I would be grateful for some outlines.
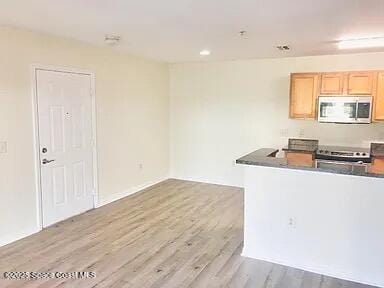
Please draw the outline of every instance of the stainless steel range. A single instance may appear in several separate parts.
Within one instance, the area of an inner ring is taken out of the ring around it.
[[[358,172],[367,172],[369,163],[371,163],[370,149],[352,147],[332,146],[320,146],[316,152],[316,167],[320,168],[333,169]]]

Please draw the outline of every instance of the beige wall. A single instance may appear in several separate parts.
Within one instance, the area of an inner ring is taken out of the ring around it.
[[[294,72],[384,69],[384,53],[354,55],[306,57],[294,58],[254,60],[215,63],[175,64],[170,66],[171,92],[171,175],[175,177],[242,186],[242,168],[234,165],[233,161],[240,156],[262,147],[274,147],[279,148],[285,145],[288,137],[298,137],[317,138],[324,144],[367,145],[369,140],[384,139],[384,124],[358,125],[320,124],[314,121],[288,120],[289,88],[289,74]]]
[[[96,75],[97,131],[99,166],[99,190],[101,202],[105,202],[135,188],[168,176],[169,160],[169,93],[168,88],[169,80],[168,65],[136,58],[104,48],[96,47],[73,41],[50,37],[26,31],[2,27],[0,31],[0,124],[0,141],[8,141],[8,153],[0,155],[0,244],[35,230],[37,226],[36,196],[34,167],[32,99],[31,90],[31,67],[32,63],[78,68],[94,71]],[[141,162],[144,169],[139,168]]]
[[[384,140],[384,124],[362,125],[338,125],[288,119],[288,105],[289,73],[303,71],[319,71],[373,69],[384,69],[384,53],[257,60],[215,63],[179,64],[171,65],[169,72],[167,64],[144,60],[110,50],[64,39],[46,36],[31,32],[3,27],[0,31],[1,42],[0,49],[0,141],[8,141],[8,152],[0,155],[0,245],[16,238],[35,231],[38,227],[34,164],[31,77],[31,64],[51,65],[92,70],[96,75],[97,121],[99,169],[99,187],[100,201],[104,203],[142,186],[167,177],[171,166],[171,175],[176,177],[242,186],[242,169],[233,164],[236,158],[261,147],[282,147],[289,137],[317,138],[326,144],[366,145],[369,140]],[[169,150],[171,150],[171,163],[169,163]],[[171,84],[170,93],[168,88],[169,80]]]

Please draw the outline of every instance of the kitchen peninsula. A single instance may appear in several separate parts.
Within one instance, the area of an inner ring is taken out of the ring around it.
[[[244,167],[245,205],[244,218],[244,243],[243,256],[268,261],[348,280],[384,287],[384,208],[384,174],[377,173],[369,167],[366,171],[341,169],[334,167],[317,167],[314,162],[310,166],[306,160],[302,163],[292,162],[289,157],[277,158],[278,149],[262,148],[235,161]],[[300,151],[312,155],[310,151]]]

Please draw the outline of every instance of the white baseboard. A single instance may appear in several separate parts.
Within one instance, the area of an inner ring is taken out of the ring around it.
[[[157,179],[129,189],[120,193],[114,194],[103,200],[98,202],[95,208],[98,208],[102,206],[118,200],[138,192],[149,187],[166,180],[170,178],[168,177],[162,177]],[[40,227],[32,227],[34,228],[24,230],[10,235],[0,237],[0,247],[11,243],[41,231]]]
[[[108,204],[126,197],[139,192],[149,187],[169,179],[168,175],[157,179],[153,181],[150,181],[141,185],[136,186],[124,191],[110,195],[104,199],[99,197],[99,200],[96,206],[96,208],[103,206]]]
[[[384,283],[373,282],[368,279],[363,279],[357,278],[352,275],[348,275],[348,271],[334,271],[330,271],[326,269],[312,266],[310,265],[305,265],[297,263],[293,263],[289,261],[285,261],[280,259],[276,259],[272,257],[266,257],[258,255],[252,255],[245,250],[244,249],[241,255],[245,257],[277,264],[285,266],[291,267],[309,272],[343,280],[359,283],[372,286],[379,287],[384,287]]]
[[[11,243],[21,239],[27,237],[40,231],[40,228],[38,227],[34,227],[32,228],[26,229],[6,236],[2,236],[0,239],[0,247],[4,246]]]

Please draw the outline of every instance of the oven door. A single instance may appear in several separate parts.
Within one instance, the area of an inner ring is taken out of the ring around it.
[[[352,162],[354,163],[349,162],[335,161],[326,160],[322,160],[316,159],[316,168],[320,168],[329,170],[333,171],[348,172],[362,173],[366,173],[368,169],[368,164],[360,162]]]
[[[344,123],[371,123],[371,104],[372,98],[367,96],[363,97],[327,96],[319,96],[318,115],[318,121],[321,122]]]

